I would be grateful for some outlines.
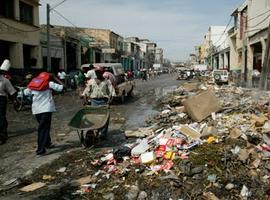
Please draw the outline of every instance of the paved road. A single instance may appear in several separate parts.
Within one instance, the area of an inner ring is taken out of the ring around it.
[[[30,172],[34,169],[57,158],[64,152],[73,149],[81,147],[75,132],[70,129],[67,125],[72,116],[82,107],[82,101],[76,96],[74,92],[71,92],[64,95],[55,97],[58,110],[58,112],[53,114],[52,131],[51,130],[52,139],[58,144],[57,148],[48,155],[44,157],[37,157],[35,154],[37,136],[36,131],[37,123],[35,119],[31,114],[30,109],[19,113],[15,112],[11,106],[8,109],[9,131],[10,138],[6,145],[0,145],[1,154],[0,155],[0,189],[2,183],[13,178],[21,177]],[[168,92],[174,87],[180,83],[176,81],[174,76],[167,75],[163,75],[153,80],[150,80],[146,82],[140,81],[136,81],[137,83],[133,98],[128,99],[126,103],[122,105],[116,104],[111,107],[111,121],[110,128],[111,140],[109,141],[110,145],[116,145],[124,141],[125,139],[122,134],[124,129],[134,129],[144,125],[144,119],[156,113],[153,109],[154,104],[157,99]]]

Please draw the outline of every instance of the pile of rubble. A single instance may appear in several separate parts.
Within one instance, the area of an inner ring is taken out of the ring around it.
[[[130,142],[120,147],[96,152],[90,151],[83,159],[69,163],[70,171],[81,166],[86,170],[81,172],[86,177],[78,179],[79,189],[73,191],[73,196],[82,195],[87,198],[98,199],[206,199],[214,200],[223,199],[270,199],[270,193],[270,97],[270,93],[244,89],[232,86],[217,86],[213,84],[194,82],[182,85],[161,101],[163,109],[155,118],[146,120],[150,126],[133,130],[127,130],[125,133],[127,138],[135,138],[136,142]]]
[[[138,174],[144,168],[143,176],[156,176],[173,175],[173,177],[187,182],[191,181],[193,185],[199,184],[201,190],[196,192],[197,197],[203,197],[207,199],[247,198],[270,198],[270,175],[270,113],[269,100],[270,94],[229,86],[221,86],[203,84],[195,82],[186,84],[178,88],[174,93],[168,96],[172,103],[163,105],[165,109],[154,118],[148,120],[149,127],[139,129],[135,131],[126,131],[126,136],[143,138],[131,144],[115,149],[109,150],[105,156],[98,157],[92,164],[100,167],[101,173],[108,174],[126,173],[133,170]],[[177,197],[187,197],[183,193]]]

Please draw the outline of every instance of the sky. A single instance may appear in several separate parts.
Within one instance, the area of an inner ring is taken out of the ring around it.
[[[75,25],[79,27],[102,28],[109,29],[125,37],[134,37],[145,38],[157,43],[158,46],[164,49],[164,57],[174,61],[183,61],[187,59],[189,54],[194,52],[194,47],[202,43],[203,37],[207,31],[210,25],[226,26],[230,18],[230,15],[244,0],[67,0],[55,9],[59,12]],[[49,3],[52,7],[62,0],[41,0],[40,13],[40,21],[43,25],[46,21],[46,4]],[[54,12],[51,12],[51,24],[56,25],[62,25],[73,26]]]

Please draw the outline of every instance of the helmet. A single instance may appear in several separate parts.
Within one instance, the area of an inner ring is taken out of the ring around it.
[[[10,68],[11,64],[10,66],[10,61],[7,59],[5,59],[0,68],[0,70],[8,72]]]
[[[101,72],[103,74],[105,71],[103,67],[98,65],[98,66],[95,67],[95,72]]]

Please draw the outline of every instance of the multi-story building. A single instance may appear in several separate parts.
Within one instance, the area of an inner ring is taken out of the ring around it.
[[[257,78],[253,77],[254,71],[261,72],[265,54],[266,50],[266,43],[268,35],[268,29],[270,21],[269,15],[270,15],[270,0],[249,0],[247,3],[247,13],[246,21],[247,19],[246,27],[248,28],[244,38],[248,41],[247,44],[247,50],[246,48],[247,53],[246,73],[246,77],[248,85],[251,85],[252,79],[255,83]]]
[[[51,54],[51,58],[52,72],[57,73],[61,67],[62,68],[64,69],[66,65],[65,54],[65,48],[64,41],[61,37],[54,34],[51,34],[50,37],[50,41],[52,41],[50,50]],[[43,69],[46,69],[47,65],[47,33],[44,31],[42,31],[40,35],[40,41],[42,53],[42,57]]]
[[[241,6],[234,11],[232,15],[234,19],[234,25],[228,32],[230,38],[229,42],[230,46],[230,55],[231,68],[238,72],[238,77],[236,77],[236,80],[241,80],[241,84],[245,84],[247,86],[252,86],[252,81],[254,81],[254,71],[261,72],[265,54],[266,50],[267,33],[270,20],[269,18],[270,0],[246,0]],[[255,77],[258,82],[258,77]]]
[[[163,60],[164,62],[163,57],[163,49],[161,48],[156,48],[155,51],[155,63],[159,64],[163,64]]]
[[[206,62],[210,69],[219,69],[228,68],[228,62],[229,64],[228,57],[228,52],[227,47],[228,49],[227,41],[226,26],[210,26],[207,33],[204,38],[204,47],[207,58],[206,57]]]
[[[141,42],[139,43],[144,43],[146,46],[145,63],[145,68],[152,68],[154,63],[155,63],[155,52],[157,45],[156,43],[152,42],[147,39],[143,39],[139,41]]]
[[[35,68],[40,68],[41,66],[40,36],[39,17],[39,0],[0,0],[0,63],[5,59],[10,59],[12,68],[13,70],[24,71],[29,71]]]
[[[117,34],[110,30],[104,29],[98,29],[86,28],[82,28],[83,31],[88,35],[94,38],[96,39],[94,40],[101,42],[102,44],[102,58],[103,62],[108,62],[116,63],[121,61],[121,56],[123,52],[123,37]]]
[[[247,13],[248,9],[247,5],[247,1],[246,0],[240,7],[235,9],[233,13],[232,12],[231,17],[233,17],[234,23],[232,28],[228,30],[229,43],[230,51],[230,67],[233,77],[235,83],[240,85],[243,80],[246,80],[247,68],[247,44],[246,35],[248,27],[247,24],[248,24],[246,20],[247,18]]]
[[[140,59],[140,51],[141,53],[140,47],[138,44],[138,38],[131,37],[129,38],[125,38],[124,41],[124,54],[122,57],[123,63],[125,70],[129,70],[136,71],[140,69],[141,60]]]

